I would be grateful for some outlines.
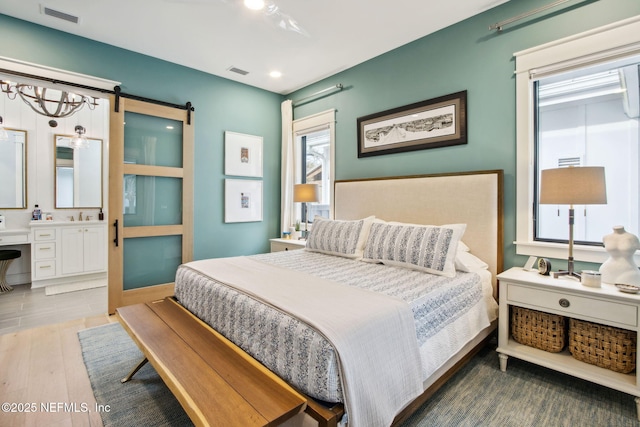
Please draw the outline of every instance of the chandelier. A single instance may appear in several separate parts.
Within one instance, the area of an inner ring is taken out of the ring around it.
[[[96,98],[73,93],[62,90],[45,88],[27,84],[13,84],[8,81],[0,81],[0,90],[13,100],[19,95],[22,100],[34,111],[39,114],[49,117],[58,118],[68,117],[86,105],[93,110],[98,104]]]

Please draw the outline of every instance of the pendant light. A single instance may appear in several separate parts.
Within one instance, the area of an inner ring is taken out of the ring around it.
[[[80,125],[75,126],[75,131],[76,135],[69,139],[68,146],[73,149],[84,148],[88,146],[88,141],[84,134],[86,133],[86,129]]]

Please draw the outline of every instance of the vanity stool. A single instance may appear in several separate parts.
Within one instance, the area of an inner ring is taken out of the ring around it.
[[[8,292],[14,289],[6,283],[6,273],[11,262],[15,259],[21,256],[21,250],[0,250],[0,293]]]

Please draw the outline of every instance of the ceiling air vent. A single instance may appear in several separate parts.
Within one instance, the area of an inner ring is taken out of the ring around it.
[[[71,23],[78,24],[79,20],[79,17],[44,6],[41,6],[41,12],[45,15],[60,19]]]
[[[227,70],[244,76],[245,75],[249,74],[249,72],[232,66]]]

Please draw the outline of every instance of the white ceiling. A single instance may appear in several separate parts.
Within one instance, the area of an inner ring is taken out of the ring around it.
[[[366,0],[271,0],[279,7],[279,11],[293,18],[308,35],[282,30],[262,11],[252,11],[244,7],[241,0],[0,0],[0,13],[137,52],[281,94],[289,93],[500,4],[509,0],[396,0],[387,2]],[[79,17],[77,24],[49,16],[41,12],[43,6]],[[228,71],[231,66],[250,72],[244,76]],[[268,73],[278,69],[283,75],[279,78],[271,78]]]

